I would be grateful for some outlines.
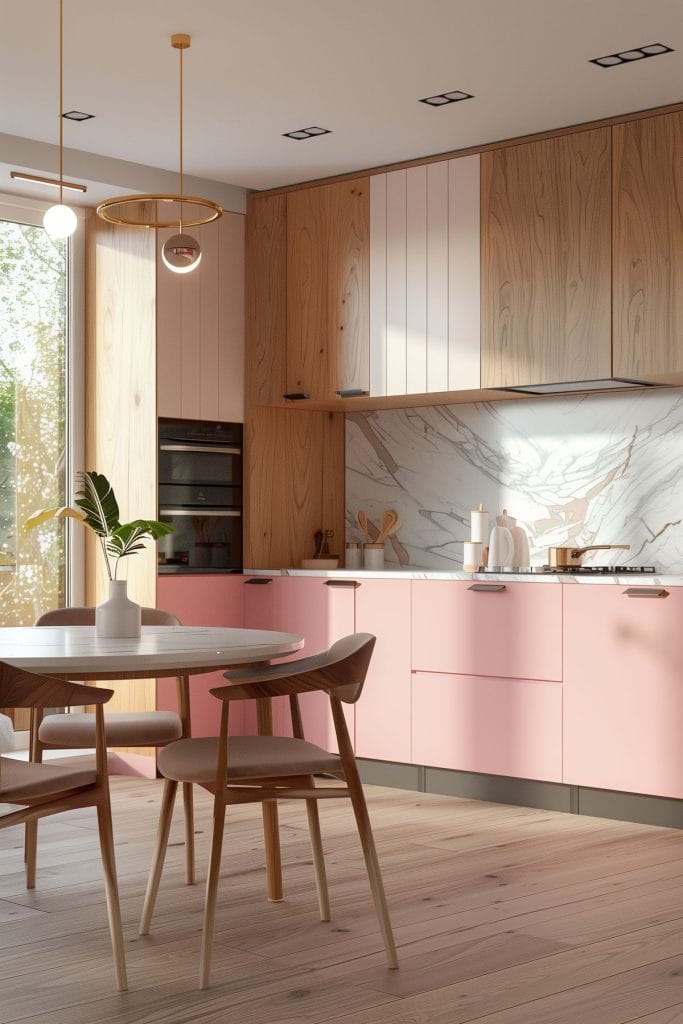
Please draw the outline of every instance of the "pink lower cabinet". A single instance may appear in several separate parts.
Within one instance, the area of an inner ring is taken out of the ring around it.
[[[562,586],[556,583],[516,582],[507,583],[458,581],[413,581],[413,667],[418,670],[521,679],[562,680]]]
[[[556,682],[417,672],[413,676],[413,698],[412,711],[413,733],[412,759],[415,763],[451,769],[557,782],[562,781],[562,686]]]
[[[327,648],[336,640],[355,631],[354,587],[352,581],[345,580],[335,581],[319,577],[255,576],[244,580],[245,610],[245,625],[250,628],[281,630],[303,635],[306,646],[291,659],[310,656]],[[301,695],[300,702],[306,738],[332,751],[336,746],[327,697],[321,693]],[[288,700],[282,698],[273,701],[273,721],[275,734],[292,734]],[[352,742],[355,734],[353,706],[348,706],[347,721]],[[254,732],[254,711],[250,709],[251,719],[247,719],[246,727]]]
[[[554,584],[482,581],[428,581],[412,582],[412,661],[414,672],[412,686],[412,761],[430,766],[559,782],[562,778],[562,585]]]
[[[372,660],[362,695],[356,706],[356,754],[360,757],[409,763],[411,759],[411,735],[410,604],[410,580],[361,579],[355,592],[356,602],[356,631],[372,633],[377,638]]]
[[[171,575],[158,576],[157,585],[157,606],[176,615],[183,625],[244,628],[244,583],[242,575]],[[192,732],[195,736],[217,736],[220,726],[220,703],[209,693],[210,689],[227,684],[221,672],[192,676],[190,685]],[[176,680],[160,679],[157,683],[157,707],[161,710],[176,710]],[[240,735],[244,730],[243,709],[231,710],[231,733]]]
[[[572,784],[683,799],[683,589],[613,585],[564,585],[564,781]]]

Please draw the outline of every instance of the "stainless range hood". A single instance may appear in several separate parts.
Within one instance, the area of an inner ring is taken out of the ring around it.
[[[605,379],[552,383],[509,386],[503,386],[486,389],[489,390],[511,392],[535,395],[546,395],[585,392],[628,389],[632,388],[659,387],[663,385],[650,381],[641,381],[623,378],[611,377]]]

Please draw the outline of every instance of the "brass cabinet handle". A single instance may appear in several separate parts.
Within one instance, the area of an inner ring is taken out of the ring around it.
[[[506,590],[506,585],[502,583],[473,583],[467,590],[479,592],[498,592]]]
[[[660,587],[629,587],[625,591],[621,592],[628,597],[653,598],[669,597],[669,591]]]
[[[256,577],[245,580],[245,585],[266,585],[272,583],[272,578],[266,577]]]
[[[324,585],[332,587],[347,588],[358,588],[362,584],[356,580],[337,580],[332,579],[324,581]]]

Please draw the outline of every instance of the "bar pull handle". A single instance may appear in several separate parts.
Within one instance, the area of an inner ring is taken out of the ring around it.
[[[479,592],[500,592],[506,590],[506,585],[502,583],[475,583],[468,587],[468,590]]]
[[[343,580],[341,579],[337,580],[331,579],[325,581],[324,585],[332,587],[345,588],[357,588],[362,584],[356,580]]]
[[[272,583],[272,578],[266,577],[253,577],[245,580],[245,585],[266,585]]]
[[[295,392],[291,393],[287,393],[283,394],[283,398],[287,400],[294,401],[305,400],[310,399],[310,394],[305,392]]]
[[[336,395],[341,398],[363,397],[369,395],[369,391],[359,388],[348,388],[346,389],[340,389],[336,391]]]
[[[669,592],[665,588],[657,587],[642,587],[630,587],[623,591],[622,593],[628,597],[647,598],[661,598],[669,596]]]

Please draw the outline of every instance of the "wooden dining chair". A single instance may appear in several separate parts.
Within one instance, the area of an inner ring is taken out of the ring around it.
[[[0,829],[36,821],[43,817],[73,809],[91,806],[96,807],[105,889],[117,987],[121,992],[127,989],[126,969],[115,861],[106,757],[103,705],[114,695],[112,690],[81,685],[25,672],[0,661],[0,707],[33,709],[61,705],[95,705],[93,745],[96,751],[94,767],[64,767],[53,764],[28,763],[8,757],[0,757],[0,805],[18,805],[20,809],[0,814]]]
[[[215,915],[226,807],[231,804],[296,798],[306,801],[320,916],[324,922],[331,918],[317,806],[318,799],[348,797],[352,804],[370,882],[370,886],[390,969],[399,965],[365,799],[341,703],[355,703],[360,697],[376,638],[368,634],[355,634],[338,641],[328,650],[316,656],[274,666],[227,672],[231,684],[210,691],[223,702],[220,736],[215,738],[180,739],[164,748],[159,754],[159,769],[166,778],[157,841],[139,931],[143,935],[149,932],[167,847],[174,793],[178,783],[192,782],[206,788],[214,797],[213,832],[206,892],[200,970],[200,988],[207,988],[209,981]],[[228,737],[229,712],[232,701],[281,696],[289,695],[293,737],[269,736]],[[329,697],[339,752],[333,754],[305,740],[297,694],[323,690]],[[343,781],[343,786],[316,785],[315,774],[331,775]]]
[[[187,676],[178,676],[177,681],[177,696],[179,713],[164,711],[113,712],[105,715],[106,747],[159,747],[190,734],[189,682]],[[93,749],[95,734],[95,715],[85,712],[67,714],[51,714],[44,717],[31,732],[35,735],[32,760],[41,761],[43,749]],[[40,616],[36,622],[36,626],[95,626],[95,607],[73,607],[54,609]],[[185,821],[186,884],[194,884],[195,877],[193,786],[189,783],[182,786]],[[141,620],[143,626],[177,626],[181,623],[173,614],[159,609],[142,607]],[[27,877],[31,888],[35,873],[36,839],[34,834],[37,827],[31,826],[27,833]]]

